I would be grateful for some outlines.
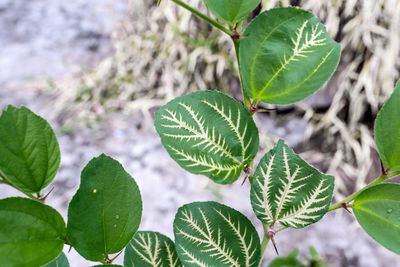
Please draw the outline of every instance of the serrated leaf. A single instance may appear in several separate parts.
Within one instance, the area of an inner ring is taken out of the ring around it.
[[[219,19],[228,23],[232,24],[237,23],[242,21],[256,8],[258,4],[260,4],[261,0],[204,0],[207,6],[214,15]]]
[[[4,267],[18,266],[22,267],[41,266],[50,262],[56,258],[62,251],[64,245],[66,233],[66,227],[63,219],[57,211],[50,207],[34,200],[23,198],[8,198],[0,200],[0,265]]]
[[[124,264],[125,267],[132,267],[136,266],[147,267],[177,267],[182,266],[177,254],[173,241],[166,236],[156,232],[146,231],[138,231],[135,235],[131,241],[125,249]]]
[[[55,260],[48,264],[43,267],[70,267],[68,260],[64,253],[61,253]]]
[[[260,162],[253,177],[251,192],[251,203],[256,216],[263,222],[267,224],[272,224],[279,223],[285,226],[296,228],[301,228],[320,220],[326,212],[331,201],[334,187],[334,177],[322,174],[316,169],[309,165],[297,155],[285,144],[283,140],[280,140],[277,145],[264,156]]]
[[[389,170],[400,170],[400,81],[399,79],[393,93],[384,105],[378,114],[375,123],[374,132],[375,136],[375,140],[381,160]]]
[[[13,186],[25,193],[38,193],[49,184],[54,178],[58,170],[60,162],[60,152],[58,143],[55,135],[51,127],[46,120],[38,116],[25,107],[17,108],[10,105],[7,109],[3,111],[0,117],[0,176]]]
[[[67,233],[68,239],[77,252],[87,259],[94,261],[100,261],[106,258],[107,255],[116,253],[123,249],[128,243],[136,232],[140,223],[142,211],[142,202],[140,192],[134,179],[125,171],[120,163],[112,158],[103,154],[98,157],[91,160],[83,170],[81,176],[81,183],[79,188],[69,205],[68,212],[68,220]]]
[[[174,232],[177,252],[184,266],[190,267],[195,266],[207,267],[216,266],[242,267],[257,266],[260,260],[260,248],[258,235],[254,227],[248,219],[238,211],[224,205],[214,202],[195,202],[190,204],[185,205],[178,210],[174,222]]]
[[[329,37],[324,26],[315,15],[302,9],[291,7],[272,9],[262,13],[255,18],[244,31],[244,37],[240,43],[240,67],[244,88],[248,95],[255,100],[273,104],[289,104],[301,100],[315,92],[328,80],[336,68],[340,57],[340,45]]]
[[[400,255],[400,184],[384,183],[369,188],[360,193],[354,201],[353,210],[358,222],[369,235],[384,247]]]
[[[156,112],[155,126],[163,144],[171,157],[184,169],[195,174],[203,174],[218,183],[225,184],[233,183],[239,177],[244,165],[252,161],[258,151],[258,131],[251,116],[240,103],[224,94],[214,91],[203,91],[193,93],[173,100]]]

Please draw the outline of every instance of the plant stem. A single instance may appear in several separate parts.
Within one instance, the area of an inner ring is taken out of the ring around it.
[[[222,25],[215,20],[202,13],[195,9],[191,7],[185,3],[180,0],[171,0],[180,6],[186,9],[192,13],[205,21],[211,25],[217,28],[230,36],[234,35],[233,34],[233,32]]]
[[[260,255],[261,255],[260,259],[259,266],[261,266],[263,257],[268,243],[269,243],[270,239],[270,238],[267,233],[268,231],[268,225],[264,223],[263,224],[264,234],[263,239],[261,245],[261,250]]]
[[[347,203],[346,204],[352,201],[362,192],[367,189],[384,181],[400,174],[400,171],[395,171],[397,172],[393,172],[386,175],[382,175],[366,186],[360,190],[351,195],[347,198],[335,204],[330,206],[327,211],[328,212],[332,211],[333,210],[341,208],[343,203]]]
[[[31,194],[23,192],[17,188],[15,187],[6,180],[1,176],[0,177],[0,184],[3,184],[8,185],[16,189],[28,197],[35,200],[38,200],[38,198],[37,198]]]

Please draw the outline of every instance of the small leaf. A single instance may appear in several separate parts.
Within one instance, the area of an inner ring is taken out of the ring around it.
[[[182,266],[178,257],[173,241],[166,236],[156,232],[144,231],[140,231],[136,233],[134,237],[128,245],[125,250],[124,265],[126,267],[133,267],[137,266],[146,267],[177,267]]]
[[[289,267],[287,266],[294,267],[306,267],[305,265],[300,262],[297,258],[299,251],[298,249],[294,249],[287,257],[279,257],[275,258],[272,262],[269,263],[268,267]]]
[[[285,144],[283,140],[280,140],[277,145],[262,158],[255,172],[252,184],[251,193],[251,201],[253,209],[258,219],[267,224],[273,224],[277,222],[285,226],[296,228],[301,228],[320,220],[326,212],[331,201],[334,185],[334,177],[322,174],[316,169],[309,165],[297,155]]]
[[[400,255],[400,184],[384,183],[369,188],[360,193],[354,202],[353,210],[358,222],[369,235],[384,247]]]
[[[46,120],[38,116],[25,107],[17,108],[10,105],[7,109],[3,111],[0,117],[0,176],[13,186],[25,193],[37,193],[51,183],[55,176],[58,170],[60,162],[60,152],[58,143],[55,135],[51,127]]]
[[[155,126],[163,144],[171,157],[183,168],[192,173],[205,175],[217,183],[226,184],[232,183],[237,180],[245,164],[251,162],[257,153],[259,140],[256,126],[251,116],[240,103],[224,94],[214,91],[200,91],[173,100],[156,112]]]
[[[55,260],[48,264],[43,267],[70,267],[68,260],[64,253],[61,253],[58,258],[55,259]]]
[[[261,0],[204,0],[207,6],[214,15],[219,19],[230,24],[232,24],[240,22],[247,18],[252,11],[260,4]]]
[[[248,219],[241,213],[227,206],[214,202],[196,202],[185,205],[178,210],[174,222],[174,232],[177,252],[183,264],[188,267],[195,266],[226,266],[243,267],[258,266],[260,259],[260,248],[258,235],[254,227]]]
[[[389,170],[400,170],[400,101],[400,80],[399,80],[392,94],[380,111],[377,116],[374,129],[375,139],[379,154],[382,161]]]
[[[340,45],[329,37],[324,26],[314,14],[298,8],[288,7],[286,8],[276,8],[262,13],[255,18],[244,31],[244,37],[240,43],[240,67],[244,88],[248,95],[255,100],[273,104],[289,104],[301,100],[317,91],[330,77],[336,68],[340,57]]]
[[[100,261],[106,258],[107,255],[116,253],[123,249],[131,239],[137,230],[140,223],[142,211],[142,202],[139,190],[135,181],[123,168],[119,162],[103,154],[91,160],[83,170],[81,176],[81,182],[80,187],[70,203],[68,211],[68,225],[67,227],[68,239],[77,252],[87,259],[94,261]]]
[[[66,228],[64,220],[58,212],[52,208],[37,201],[24,198],[8,198],[0,200],[0,258],[1,266],[24,266],[28,267],[35,266],[41,266],[50,262],[56,258],[62,251],[66,234]]]

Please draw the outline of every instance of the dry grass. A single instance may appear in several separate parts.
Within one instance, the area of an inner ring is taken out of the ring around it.
[[[65,90],[58,106],[63,107],[74,107],[74,110],[81,110],[81,116],[86,117],[105,113],[110,110],[119,109],[128,112],[140,111],[150,116],[150,110],[173,98],[194,90],[217,89],[236,94],[239,87],[233,49],[229,37],[219,33],[170,1],[163,0],[160,8],[155,7],[155,1],[139,0],[128,0],[131,12],[129,18],[119,24],[112,37],[116,53],[105,60],[93,71],[84,76],[78,83],[68,84],[69,90]],[[278,6],[288,6],[291,2],[315,13],[325,24],[331,36],[340,41],[342,48],[342,58],[337,72],[324,90],[330,91],[333,96],[332,103],[327,109],[315,110],[304,102],[295,105],[302,116],[310,122],[307,133],[307,138],[323,138],[326,150],[313,149],[307,153],[303,153],[303,157],[327,163],[328,172],[345,178],[336,180],[338,192],[346,193],[349,184],[355,184],[356,189],[362,187],[376,171],[376,165],[372,160],[375,150],[371,128],[373,119],[382,104],[393,90],[394,82],[399,76],[400,59],[399,55],[400,39],[400,1],[396,0],[323,0],[284,1],[272,0],[264,0],[262,6],[263,10]],[[189,4],[207,12],[201,0],[190,0]]]

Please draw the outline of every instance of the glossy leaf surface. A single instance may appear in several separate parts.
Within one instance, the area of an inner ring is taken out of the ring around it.
[[[259,0],[204,0],[207,6],[214,15],[219,19],[228,23],[232,24],[240,22],[246,18],[257,6],[261,1]]]
[[[243,267],[258,266],[260,258],[260,246],[258,235],[254,227],[248,219],[238,211],[224,205],[214,202],[196,202],[185,205],[179,209],[174,221],[174,232],[177,252],[184,266],[190,267],[193,266],[228,266]]]
[[[61,253],[55,260],[48,264],[43,267],[70,267],[68,260],[64,253]]]
[[[320,220],[326,212],[331,201],[334,187],[334,177],[322,174],[316,169],[311,166],[295,153],[285,144],[283,140],[280,140],[277,145],[264,156],[260,162],[253,177],[251,192],[251,201],[253,209],[258,218],[266,224],[279,223],[286,226],[296,228],[301,228]]]
[[[131,241],[128,245],[125,250],[124,265],[126,267],[133,267],[137,266],[148,267],[177,267],[182,266],[178,257],[173,241],[166,236],[156,232],[144,231],[138,231],[135,235]]]
[[[0,117],[0,176],[15,187],[26,193],[35,193],[46,187],[54,178],[58,170],[60,162],[60,152],[58,143],[55,135],[51,127],[46,120],[38,116],[25,107],[17,108],[10,105],[2,113]]]
[[[35,266],[41,266],[50,262],[56,258],[62,251],[66,234],[66,228],[64,220],[58,212],[52,208],[37,201],[24,198],[9,198],[0,200],[0,265],[5,267],[18,266],[24,266],[28,267]]]
[[[256,155],[258,148],[258,131],[251,116],[240,103],[224,94],[214,91],[204,91],[193,93],[173,100],[156,112],[155,126],[164,146],[170,155],[181,167],[194,174],[202,174],[207,176],[217,183],[228,184],[237,180],[245,164],[249,163]]]
[[[379,184],[365,190],[355,199],[353,209],[355,215],[357,220],[366,232],[374,239],[383,246],[392,251],[400,255],[400,184],[384,183],[386,184]]]
[[[376,144],[378,149],[379,154],[382,161],[388,169],[395,170],[400,170],[400,81],[398,81],[394,91],[390,97],[384,105],[378,114],[375,123],[374,131]]]
[[[142,204],[140,192],[134,179],[125,171],[120,163],[112,158],[103,154],[98,157],[91,160],[83,170],[81,176],[81,183],[77,192],[70,203],[68,211],[68,239],[75,249],[84,257],[89,260],[96,261],[101,261],[109,254],[117,253],[125,247],[136,232],[140,223],[142,211]]]
[[[250,97],[263,102],[275,104],[289,104],[301,100],[317,91],[330,77],[336,68],[340,57],[340,45],[332,40],[327,33],[324,26],[314,14],[298,8],[289,7],[285,8],[276,8],[262,13],[255,18],[244,31],[244,37],[240,43],[240,66],[244,88]]]

